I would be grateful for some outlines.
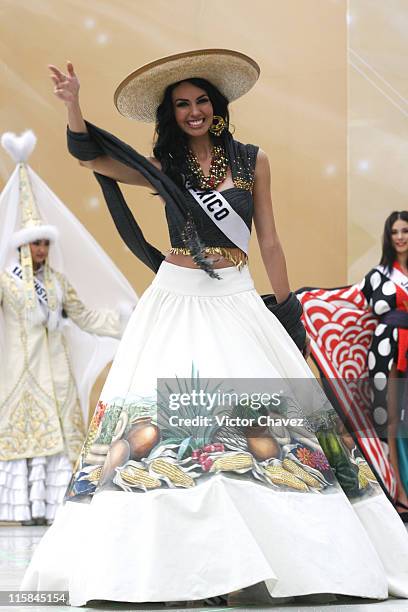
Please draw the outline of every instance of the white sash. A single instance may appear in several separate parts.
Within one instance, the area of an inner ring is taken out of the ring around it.
[[[220,192],[213,190],[200,191],[189,188],[188,190],[204,211],[224,234],[238,247],[246,254],[248,255],[250,235],[250,231],[243,219],[240,216],[230,205]]]
[[[48,308],[48,300],[46,288],[34,275],[33,280],[35,292],[40,302],[41,303]],[[10,272],[13,276],[23,282],[23,273],[22,268],[18,263],[12,269],[11,267]]]
[[[382,266],[376,266],[377,270],[384,275],[392,282],[403,290],[408,297],[408,277],[399,270],[395,268],[392,268],[391,272],[386,268]]]

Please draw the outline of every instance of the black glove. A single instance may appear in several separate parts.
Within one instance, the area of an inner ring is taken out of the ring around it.
[[[300,350],[303,351],[305,347],[306,336],[306,332],[301,319],[303,308],[301,304],[294,293],[292,291],[287,298],[282,303],[277,303],[276,297],[271,294],[261,296],[266,306],[279,320]]]

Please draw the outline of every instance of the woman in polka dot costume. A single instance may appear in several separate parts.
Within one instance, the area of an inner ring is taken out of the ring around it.
[[[394,470],[397,483],[397,510],[408,518],[408,472],[407,468],[408,446],[401,420],[404,399],[401,395],[403,391],[402,377],[406,377],[408,370],[407,352],[408,348],[408,211],[392,212],[385,222],[383,241],[383,249],[380,265],[370,271],[364,279],[360,288],[374,314],[379,317],[379,322],[375,330],[368,355],[368,364],[369,374],[373,381],[373,417],[381,437],[387,440],[389,448],[389,458]]]

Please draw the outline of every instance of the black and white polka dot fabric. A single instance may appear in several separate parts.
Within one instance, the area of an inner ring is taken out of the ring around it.
[[[387,382],[390,371],[397,357],[398,349],[398,329],[394,327],[379,322],[374,332],[368,356],[368,365],[369,375],[372,380],[372,399],[373,417],[380,434],[384,437],[387,420]],[[396,308],[396,285],[377,269],[373,269],[366,276],[362,282],[360,288],[365,297],[372,312],[379,317]]]

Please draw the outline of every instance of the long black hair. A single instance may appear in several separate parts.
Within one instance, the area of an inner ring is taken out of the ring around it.
[[[225,128],[220,137],[210,134],[213,144],[223,144],[225,150],[228,151],[227,141],[232,138],[229,128],[229,121],[228,100],[213,84],[203,78],[188,78],[170,85],[166,89],[163,100],[158,108],[156,116],[155,141],[153,151],[155,158],[159,160],[163,171],[180,187],[184,186],[184,176],[188,178],[193,187],[199,187],[194,182],[194,177],[189,175],[186,165],[186,156],[188,148],[188,137],[178,126],[175,119],[172,96],[173,90],[182,82],[188,82],[204,90],[210,99],[214,114],[222,117],[226,123]]]
[[[382,254],[380,264],[390,271],[392,268],[396,258],[396,252],[392,243],[392,227],[397,220],[401,220],[408,223],[408,211],[393,211],[388,217],[385,222],[383,235],[382,248]]]

